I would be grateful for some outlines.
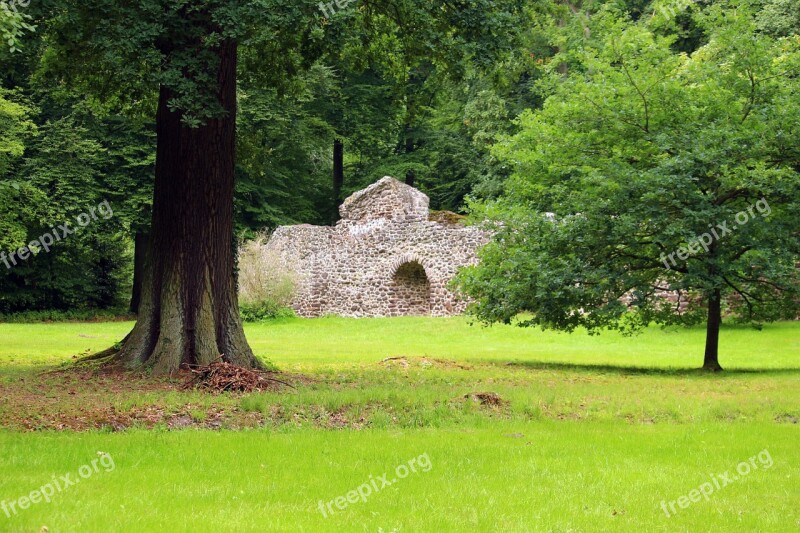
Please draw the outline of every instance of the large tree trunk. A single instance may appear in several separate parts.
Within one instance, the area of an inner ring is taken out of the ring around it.
[[[341,196],[344,183],[344,146],[341,139],[335,139],[333,149],[333,192],[332,215],[331,223],[334,224],[339,220],[339,207],[341,203]]]
[[[150,239],[148,233],[137,231],[134,237],[134,268],[132,294],[130,304],[130,311],[137,315],[141,299],[141,292],[144,274],[145,262]]]
[[[718,355],[719,337],[721,322],[721,291],[717,288],[710,296],[708,300],[708,314],[705,351],[703,369],[716,372],[723,370],[718,361]]]
[[[181,112],[172,112],[167,105],[172,93],[162,86],[157,113],[157,157],[151,237],[144,272],[138,320],[115,359],[130,368],[149,367],[157,374],[173,374],[183,363],[203,365],[223,356],[223,360],[245,367],[261,367],[246,341],[239,315],[234,273],[233,211],[236,103],[236,43],[226,42],[220,46],[217,79],[219,101],[226,111],[225,116],[209,120],[201,127],[191,128],[181,123]]]

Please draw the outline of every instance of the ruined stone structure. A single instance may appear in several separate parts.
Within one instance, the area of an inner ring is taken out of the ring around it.
[[[298,286],[292,306],[300,316],[311,317],[328,314],[355,317],[414,315],[447,316],[462,313],[467,303],[446,288],[459,267],[475,263],[478,248],[489,241],[489,234],[477,228],[455,223],[444,223],[429,220],[429,199],[425,194],[390,177],[386,177],[351,196],[340,207],[341,220],[333,227],[303,225],[279,227],[266,244],[265,253],[277,256],[281,264],[295,272]]]

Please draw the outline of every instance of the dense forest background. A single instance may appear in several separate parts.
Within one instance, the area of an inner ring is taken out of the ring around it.
[[[633,19],[661,16],[660,32],[675,36],[674,49],[689,54],[705,43],[705,34],[690,15],[692,10],[714,2],[624,0],[596,1],[517,0],[464,2],[462,20],[442,22],[414,0],[395,0],[391,9],[379,10],[371,0],[361,0],[335,12],[278,10],[286,35],[277,35],[272,56],[253,57],[245,43],[240,56],[236,215],[237,233],[241,239],[286,223],[332,224],[336,222],[338,204],[348,195],[387,174],[406,181],[430,195],[432,209],[465,212],[467,198],[490,199],[500,194],[511,169],[491,149],[500,139],[518,132],[516,118],[526,110],[540,108],[544,100],[538,83],[561,45],[586,36],[587,22],[598,10],[613,8]],[[45,253],[38,254],[9,269],[0,263],[0,314],[39,310],[120,309],[128,307],[138,251],[144,248],[149,230],[155,158],[154,112],[158,93],[126,82],[127,70],[93,73],[91,91],[59,65],[70,60],[58,44],[70,13],[66,6],[54,1],[31,2],[25,6],[11,2],[2,3],[4,47],[0,48],[0,250],[11,251],[107,200],[114,211],[113,217],[99,219]],[[766,0],[758,3],[764,30],[777,36],[797,30],[800,12],[795,0]],[[566,72],[572,67],[567,60],[555,67]]]

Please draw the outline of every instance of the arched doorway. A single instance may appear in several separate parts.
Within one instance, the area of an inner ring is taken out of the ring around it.
[[[423,265],[416,261],[410,261],[402,264],[396,269],[392,277],[389,306],[389,316],[403,316],[410,315],[414,316],[427,315],[431,314],[431,285]]]

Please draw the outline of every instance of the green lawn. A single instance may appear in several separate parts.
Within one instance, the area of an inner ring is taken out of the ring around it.
[[[314,320],[294,319],[248,326],[247,334],[257,354],[287,371],[312,378],[294,390],[241,396],[211,396],[194,391],[126,389],[102,377],[60,378],[40,371],[70,360],[72,355],[107,347],[123,337],[130,323],[0,325],[0,448],[0,531],[149,531],[800,531],[800,323],[772,324],[760,331],[727,327],[722,332],[721,362],[728,371],[719,376],[693,371],[702,362],[703,330],[650,330],[638,337],[565,335],[509,327],[471,328],[464,319],[411,318],[358,320],[327,318]],[[115,469],[98,471],[42,503],[6,516],[1,505],[17,499],[98,459],[98,451],[112,454]],[[153,425],[141,420],[117,433],[103,423],[107,412],[156,411],[164,416]],[[187,414],[199,425],[218,410],[228,413],[219,430],[197,429],[171,430],[164,420]],[[60,416],[96,420],[96,430],[52,431]],[[384,476],[396,482],[357,501],[347,502],[348,493]],[[696,490],[727,472],[738,479],[698,500]],[[399,480],[396,468],[424,455],[430,466]],[[24,433],[14,420],[22,416],[48,430]],[[480,403],[475,393],[497,394],[498,405]],[[746,476],[735,472],[742,462],[750,463]],[[246,417],[255,427],[235,430]]]
[[[248,337],[256,354],[281,366],[370,362],[393,356],[425,356],[467,361],[532,361],[587,365],[615,365],[654,368],[695,368],[701,366],[705,332],[702,328],[651,329],[631,339],[612,332],[594,337],[582,333],[568,334],[505,326],[470,326],[464,318],[429,319],[412,317],[355,320],[330,317],[312,320],[288,319],[246,326]],[[74,354],[103,349],[120,340],[132,328],[132,322],[106,323],[28,324],[0,324],[4,341],[0,346],[0,362],[55,364]],[[800,325],[796,323],[767,324],[762,332],[749,327],[724,327],[721,336],[721,364],[731,368],[800,368]]]

